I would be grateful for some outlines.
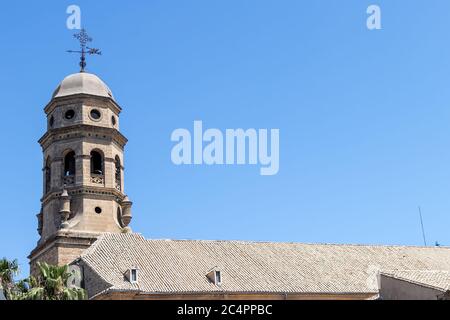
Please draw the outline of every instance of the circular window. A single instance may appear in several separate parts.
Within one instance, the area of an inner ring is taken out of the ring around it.
[[[96,207],[95,210],[95,211],[97,214],[101,214],[102,213],[102,209],[100,207]]]
[[[75,111],[73,110],[68,110],[67,112],[66,110],[65,116],[64,114],[65,119],[69,120],[73,119],[75,115]]]
[[[49,124],[51,128],[53,127],[54,123],[54,116],[51,116],[50,121],[49,119]]]
[[[101,114],[99,110],[95,109],[93,109],[92,111],[91,109],[90,115],[93,120],[99,120],[101,118]]]
[[[113,126],[116,126],[116,122],[117,124],[115,116],[112,116],[111,121]]]

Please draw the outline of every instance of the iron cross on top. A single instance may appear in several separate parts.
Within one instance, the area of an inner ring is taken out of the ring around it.
[[[100,55],[102,54],[100,50],[99,49],[87,47],[87,43],[92,42],[92,38],[88,35],[85,29],[81,29],[79,33],[75,34],[74,37],[75,38],[80,42],[80,49],[82,50],[77,51],[69,50],[66,52],[73,53],[79,53],[80,55],[80,62],[79,64],[81,68],[80,72],[84,72],[85,71],[86,63],[86,54],[93,55]]]

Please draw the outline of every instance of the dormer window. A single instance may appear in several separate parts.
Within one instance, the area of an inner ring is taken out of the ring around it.
[[[138,281],[138,270],[136,269],[131,269],[131,273],[130,282],[133,283],[137,283]]]
[[[130,283],[134,284],[138,283],[139,277],[139,272],[138,268],[134,267],[133,267],[128,270],[127,271],[125,275],[127,279]]]
[[[215,268],[208,272],[208,273],[206,276],[209,280],[217,286],[220,286],[222,283],[222,275],[221,271],[216,268]]]

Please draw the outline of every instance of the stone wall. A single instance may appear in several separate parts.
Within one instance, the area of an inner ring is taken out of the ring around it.
[[[84,251],[90,247],[96,240],[98,235],[92,234],[81,234],[67,233],[63,234],[60,232],[56,237],[40,245],[35,249],[32,252],[29,257],[30,261],[30,273],[35,276],[36,274],[38,262],[45,262],[54,265],[68,265],[80,257]]]
[[[439,297],[444,295],[444,292],[440,291],[436,289],[417,284],[403,280],[393,278],[382,274],[380,277],[380,295],[383,300],[438,300]]]

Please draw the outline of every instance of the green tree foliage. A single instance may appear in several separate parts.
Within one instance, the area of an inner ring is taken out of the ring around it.
[[[68,272],[68,266],[55,266],[44,263],[38,263],[38,274],[36,278],[31,276],[14,284],[14,277],[18,272],[17,260],[11,262],[5,259],[0,261],[0,275],[1,283],[5,293],[6,298],[10,300],[85,300],[87,297],[86,291],[81,288],[66,286],[72,274]]]
[[[11,291],[14,289],[14,277],[18,274],[19,270],[18,261],[16,260],[10,261],[5,258],[4,258],[0,260],[0,284],[1,288],[0,289],[3,289],[4,296],[8,299],[9,299]]]

